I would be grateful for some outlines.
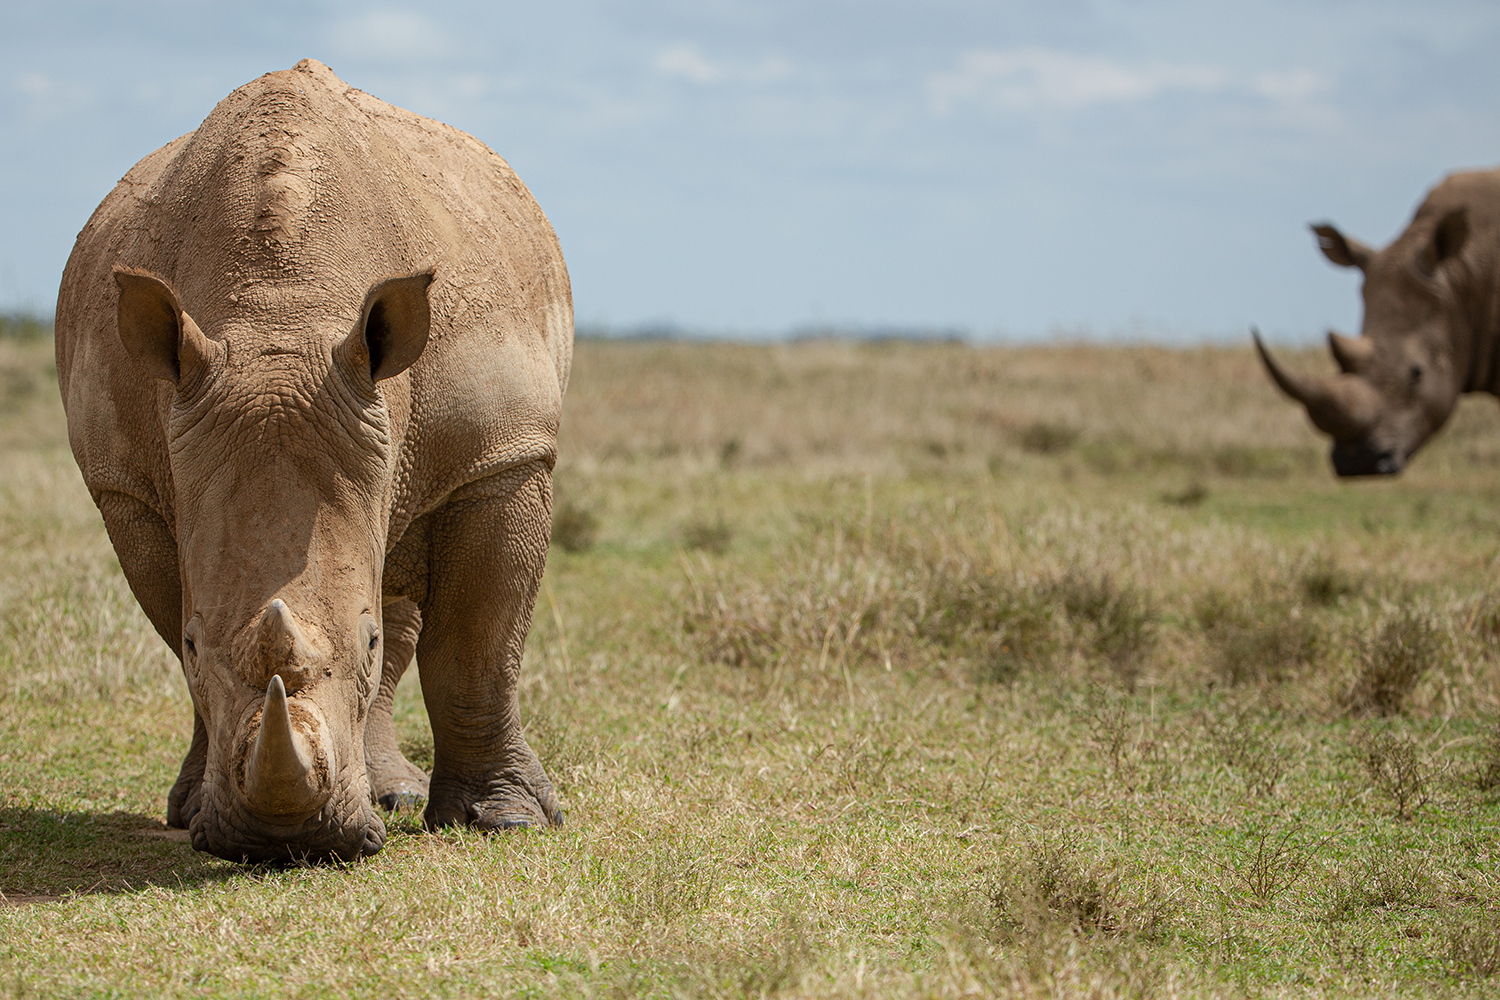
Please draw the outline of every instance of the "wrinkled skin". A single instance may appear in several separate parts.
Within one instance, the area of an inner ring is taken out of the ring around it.
[[[1256,337],[1257,347],[1271,377],[1288,395],[1305,405],[1315,426],[1333,439],[1332,462],[1339,476],[1388,475],[1401,471],[1415,452],[1446,422],[1462,392],[1500,392],[1500,190],[1500,171],[1453,174],[1430,192],[1401,236],[1382,251],[1375,251],[1326,224],[1313,226],[1321,251],[1336,265],[1357,268],[1363,273],[1364,319],[1358,339],[1330,332],[1329,344],[1341,374],[1325,378],[1302,377],[1279,366]]]
[[[507,164],[473,138],[350,89],[322,64],[307,61],[247,84],[221,102],[198,129],[143,159],[103,202],[79,237],[63,277],[57,316],[58,369],[73,450],[134,592],[158,632],[181,659],[194,709],[193,742],[168,800],[168,823],[189,829],[194,847],[229,859],[353,858],[378,852],[386,835],[375,806],[426,801],[425,821],[490,829],[560,823],[556,793],[519,727],[519,662],[545,560],[557,426],[571,358],[571,294],[560,250],[545,218]],[[392,693],[416,653],[436,757],[431,778],[401,756],[391,722]]]

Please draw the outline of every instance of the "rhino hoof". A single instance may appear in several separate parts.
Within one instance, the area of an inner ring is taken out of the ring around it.
[[[398,792],[388,792],[380,795],[377,800],[378,805],[389,812],[418,812],[425,801],[425,796],[415,791],[400,791]]]

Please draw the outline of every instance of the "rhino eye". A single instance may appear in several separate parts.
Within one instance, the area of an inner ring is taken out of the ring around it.
[[[376,649],[379,639],[379,633],[372,633],[368,645],[368,650],[372,652]]]
[[[1413,365],[1410,370],[1410,380],[1413,386],[1420,383],[1423,373],[1423,368],[1419,365]]]
[[[186,634],[184,634],[183,639],[184,646],[189,654],[196,655],[196,646],[192,639]]]

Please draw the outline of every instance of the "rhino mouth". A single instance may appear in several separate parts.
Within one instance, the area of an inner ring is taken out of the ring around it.
[[[384,845],[387,834],[382,820],[357,795],[337,796],[306,822],[284,826],[268,822],[239,806],[232,796],[215,796],[205,782],[204,806],[191,819],[189,831],[193,849],[230,861],[254,863],[351,861],[378,853]]]
[[[1362,477],[1395,475],[1402,471],[1404,463],[1400,456],[1390,449],[1379,449],[1363,444],[1351,445],[1337,442],[1331,450],[1331,460],[1338,477]]]
[[[326,720],[314,701],[288,698],[281,676],[272,676],[263,703],[250,705],[226,769],[206,772],[198,811],[190,819],[189,830],[194,848],[231,861],[260,862],[350,860],[379,852],[385,840],[385,826],[372,810],[364,761],[339,761]]]

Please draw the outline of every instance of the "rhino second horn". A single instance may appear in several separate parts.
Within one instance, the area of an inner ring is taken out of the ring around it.
[[[1354,338],[1345,336],[1330,329],[1328,336],[1330,350],[1343,373],[1357,373],[1365,368],[1373,360],[1374,346],[1372,341],[1365,337]]]
[[[255,642],[254,662],[262,679],[279,674],[293,692],[305,686],[313,679],[319,659],[317,652],[306,639],[286,603],[279,598],[270,602],[258,627]]]
[[[256,741],[245,767],[243,792],[252,812],[259,816],[300,819],[315,813],[331,795],[326,765],[320,768],[317,750],[293,723],[284,684],[280,676],[272,676],[268,685]]]

